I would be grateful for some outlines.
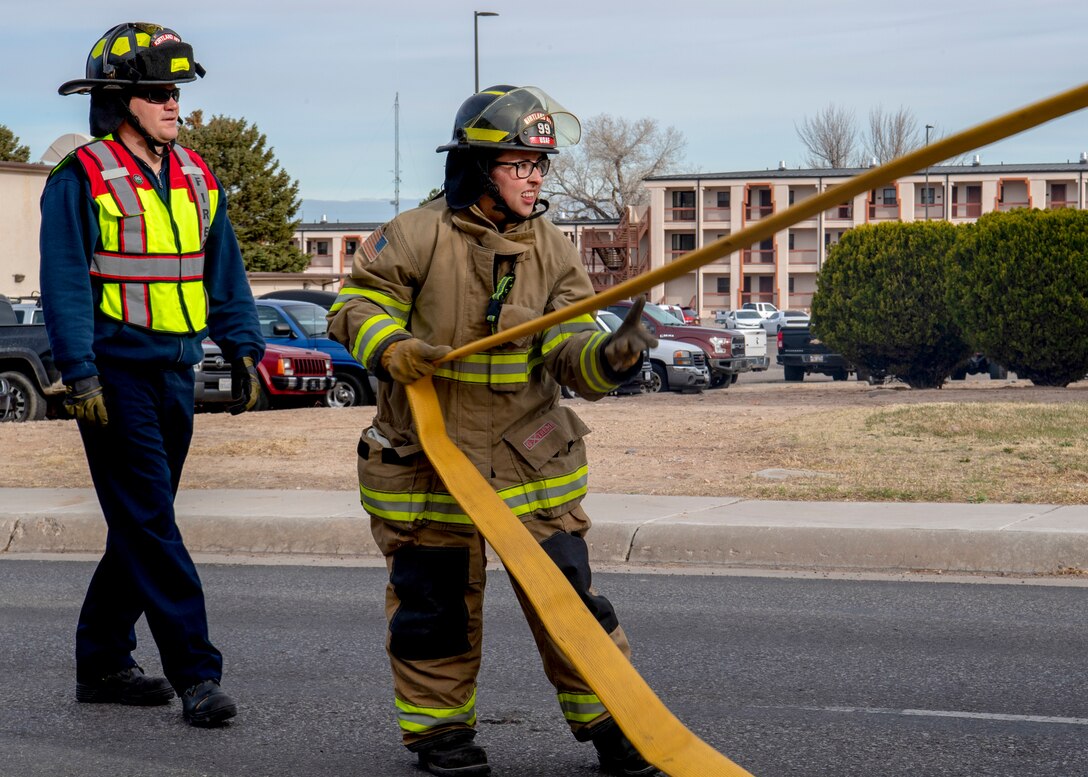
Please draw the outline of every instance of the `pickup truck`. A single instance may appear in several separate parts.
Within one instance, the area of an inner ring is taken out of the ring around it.
[[[736,381],[736,376],[753,368],[752,362],[746,355],[745,336],[742,332],[684,325],[673,316],[655,305],[647,303],[642,314],[642,322],[658,341],[675,341],[698,345],[704,352],[711,377],[710,388],[726,388]],[[629,301],[620,301],[606,308],[621,318],[626,316],[633,303]]]
[[[52,358],[51,348],[44,324],[20,324],[11,302],[6,298],[0,298],[0,376],[9,384],[14,406],[14,420],[19,422],[44,419],[50,411],[56,412],[63,399],[65,390]]]
[[[783,327],[778,333],[778,346],[777,363],[783,366],[785,379],[788,383],[802,381],[805,375],[814,373],[829,375],[836,381],[848,379],[850,373],[857,371],[842,355],[831,352],[823,342],[812,337],[809,325],[802,324]]]
[[[646,393],[657,393],[665,391],[698,392],[710,385],[710,375],[706,363],[706,357],[701,347],[674,340],[659,340],[658,345],[648,351],[650,371],[645,389]],[[622,324],[622,319],[607,309],[597,312],[596,319],[598,326],[607,331],[615,332]]]
[[[377,381],[342,345],[327,336],[327,306],[302,300],[261,297],[255,300],[262,334],[267,343],[300,347],[328,354],[332,359],[336,383],[326,394],[326,405],[330,407],[349,407],[376,403]]]

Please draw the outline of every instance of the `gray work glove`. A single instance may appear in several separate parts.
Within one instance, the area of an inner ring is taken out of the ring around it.
[[[452,351],[451,347],[447,345],[432,346],[417,337],[394,342],[386,348],[381,357],[381,365],[398,383],[411,384],[424,377],[433,374],[436,368],[434,362]]]
[[[253,409],[257,402],[261,389],[260,380],[253,357],[247,357],[237,358],[232,362],[231,368],[232,386],[232,401],[228,406],[229,411],[234,416]]]
[[[74,417],[79,424],[87,424],[101,428],[105,428],[108,424],[107,411],[102,387],[98,375],[86,378],[79,379],[70,384],[66,384],[67,393],[64,402],[64,410],[70,417]]]
[[[639,298],[629,311],[619,329],[612,334],[604,348],[604,355],[612,369],[617,373],[622,374],[642,360],[642,351],[657,346],[657,341],[641,323],[641,316],[645,303],[645,298]]]

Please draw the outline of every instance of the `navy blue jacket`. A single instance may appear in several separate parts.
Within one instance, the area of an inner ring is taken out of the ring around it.
[[[79,161],[70,156],[52,172],[41,197],[40,276],[44,316],[55,362],[66,383],[97,374],[95,358],[142,364],[157,368],[181,368],[199,363],[203,356],[201,341],[206,335],[216,341],[229,361],[249,355],[259,362],[265,348],[237,240],[227,214],[225,191],[220,186],[220,203],[205,246],[204,283],[209,305],[208,330],[187,336],[154,332],[125,324],[105,316],[99,309],[101,285],[89,275],[90,261],[101,240],[96,205],[91,196],[90,184]]]

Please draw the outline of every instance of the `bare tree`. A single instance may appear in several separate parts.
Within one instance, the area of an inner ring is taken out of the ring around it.
[[[572,218],[622,218],[628,206],[642,205],[646,196],[642,183],[645,178],[670,172],[681,162],[685,141],[682,134],[672,127],[661,129],[655,119],[645,118],[632,121],[603,114],[586,120],[581,143],[569,151],[558,155],[554,161],[551,173],[545,180],[544,192],[552,201],[559,213]]]
[[[795,125],[796,131],[807,151],[806,164],[814,168],[838,168],[847,167],[856,162],[858,130],[853,112],[832,103],[812,117],[806,117],[799,125]]]
[[[910,110],[902,106],[894,112],[887,111],[880,105],[869,111],[869,134],[866,146],[866,155],[876,160],[877,164],[883,164],[919,148],[922,144],[919,139],[920,134],[917,120]]]

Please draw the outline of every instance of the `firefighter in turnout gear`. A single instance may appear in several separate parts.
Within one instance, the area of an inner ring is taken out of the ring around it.
[[[463,359],[435,363],[456,348],[592,296],[593,289],[574,245],[542,215],[548,207],[539,192],[553,154],[580,139],[578,119],[536,87],[494,86],[468,98],[457,114],[452,140],[437,151],[447,153],[444,196],[403,214],[373,233],[356,253],[351,276],[330,311],[330,333],[380,380],[374,423],[363,432],[358,448],[361,500],[390,573],[386,592],[387,650],[393,671],[396,713],[404,744],[430,773],[441,775],[490,775],[485,749],[474,743],[485,570],[484,542],[469,518],[447,491],[421,449],[403,386],[431,374],[449,434],[561,570],[599,622],[626,655],[630,650],[612,604],[592,587],[585,536],[591,523],[580,504],[587,491],[586,426],[560,399],[561,384],[594,401],[606,395],[640,369],[643,350],[656,342],[639,323],[640,304],[615,335],[599,331],[590,316],[580,316],[548,330]],[[561,711],[578,741],[594,741],[603,770],[623,776],[655,772],[630,745],[599,700],[554,644],[520,590],[516,590]]]
[[[65,407],[78,423],[95,489],[108,527],[105,553],[90,581],[76,631],[76,696],[78,701],[147,705],[163,704],[181,695],[183,719],[195,726],[216,726],[237,714],[234,700],[221,688],[222,656],[210,640],[201,582],[175,522],[174,501],[193,431],[194,366],[203,359],[202,339],[211,335],[232,365],[235,414],[254,407],[260,387],[256,369],[264,351],[256,311],[221,187],[198,153],[177,145],[179,85],[205,75],[190,46],[173,30],[149,23],[124,23],[111,28],[92,46],[84,78],[62,84],[60,94],[89,93],[92,140],[70,154],[53,169],[42,195],[41,256],[42,299],[53,356],[68,390]],[[160,653],[165,678],[148,677],[134,660],[135,624],[143,614]]]

